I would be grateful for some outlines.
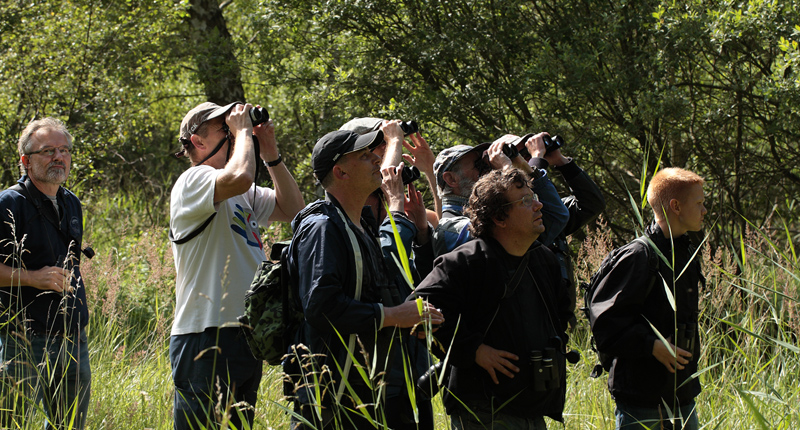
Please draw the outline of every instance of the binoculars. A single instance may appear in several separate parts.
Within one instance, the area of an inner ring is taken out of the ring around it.
[[[680,348],[692,353],[694,352],[696,335],[697,333],[697,324],[693,323],[686,323],[688,324],[679,323],[677,326],[677,333],[675,345]]]
[[[532,368],[532,379],[534,390],[538,392],[550,391],[560,387],[560,380],[557,365],[555,361],[557,357],[557,352],[555,348],[546,348],[542,351],[538,350],[531,351],[529,361]]]

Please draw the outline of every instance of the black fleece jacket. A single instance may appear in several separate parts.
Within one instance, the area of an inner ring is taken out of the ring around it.
[[[672,407],[675,399],[680,406],[690,402],[701,392],[698,379],[691,380],[676,391],[696,370],[700,351],[699,330],[697,329],[699,290],[705,283],[696,249],[686,234],[672,241],[664,236],[658,224],[652,223],[645,231],[666,260],[659,258],[659,276],[648,293],[647,286],[651,278],[645,244],[638,242],[622,255],[602,284],[598,285],[595,297],[605,302],[602,307],[606,310],[597,314],[592,330],[599,350],[615,357],[610,371],[608,383],[610,392],[615,399],[642,407],[657,407],[665,402]],[[692,359],[684,369],[672,375],[652,354],[653,345],[658,339],[653,327],[665,338],[669,338],[676,344],[676,327],[694,326]],[[664,287],[665,282],[675,296],[676,312],[672,309]]]
[[[557,338],[566,341],[565,329],[568,316],[568,302],[564,290],[560,286],[560,266],[551,251],[536,241],[530,250],[526,273],[516,289],[511,288],[510,281],[522,261],[521,257],[512,257],[495,239],[475,239],[436,259],[433,270],[418,287],[412,297],[423,297],[441,310],[446,320],[435,334],[438,341],[446,347],[452,344],[450,359],[452,366],[447,389],[443,396],[449,414],[462,402],[484,402],[498,407],[508,401],[503,412],[524,417],[548,416],[561,421],[565,392],[565,361],[562,353],[554,356],[560,387],[537,393],[533,388],[533,374],[530,362],[531,351],[554,346]],[[515,363],[521,370],[512,380],[498,373],[499,385],[494,384],[485,370],[475,363],[475,354],[481,344],[516,354],[520,359]]]

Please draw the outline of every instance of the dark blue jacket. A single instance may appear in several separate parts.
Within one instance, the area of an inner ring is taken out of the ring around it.
[[[562,166],[554,166],[555,169],[561,173],[570,190],[570,195],[561,199],[568,211],[569,215],[566,225],[552,243],[545,243],[554,253],[559,260],[562,269],[562,273],[569,296],[573,315],[570,319],[570,325],[574,326],[578,321],[574,314],[576,301],[577,286],[574,273],[573,254],[567,242],[567,236],[572,235],[597,217],[607,207],[601,188],[573,161],[572,161]]]
[[[288,262],[290,277],[298,289],[304,318],[295,340],[296,345],[302,345],[315,356],[302,357],[306,376],[315,371],[319,373],[325,366],[329,372],[319,375],[320,392],[324,392],[324,404],[329,405],[342,379],[339,369],[346,369],[346,363],[354,358],[360,362],[350,368],[347,381],[363,402],[371,403],[374,391],[366,386],[356,367],[371,368],[374,364],[365,362],[361,350],[373,357],[377,353],[378,359],[374,361],[383,370],[393,337],[399,340],[394,329],[379,329],[381,322],[381,305],[390,307],[404,302],[403,292],[388,275],[380,245],[366,222],[361,221],[362,231],[347,220],[357,239],[361,252],[360,262],[363,266],[362,292],[360,300],[355,300],[356,272],[354,254],[343,220],[336,212],[338,205],[332,201],[318,201],[309,205],[298,214],[292,222],[294,233],[289,250]],[[314,384],[307,379],[295,394],[299,402],[305,404],[314,403]],[[351,357],[345,346],[351,333],[359,336]],[[294,362],[284,361],[284,371],[290,375],[297,375],[299,370]],[[345,390],[343,401],[351,395],[350,390]]]
[[[72,292],[64,294],[52,291],[43,291],[30,286],[0,287],[0,322],[15,321],[25,321],[25,329],[36,334],[76,333],[88,323],[88,311],[85,288],[80,270],[83,224],[81,203],[74,194],[62,187],[57,190],[57,201],[62,214],[59,218],[50,200],[33,185],[26,174],[18,181],[18,185],[0,192],[0,260],[9,267],[22,267],[32,271],[47,266],[61,266],[72,270]]]

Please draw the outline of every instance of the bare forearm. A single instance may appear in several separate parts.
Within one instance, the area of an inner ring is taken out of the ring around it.
[[[441,199],[438,193],[438,190],[435,183],[434,176],[426,174],[428,185],[432,195],[434,205],[434,209],[436,214],[439,219],[442,215],[442,208]]]
[[[402,148],[403,148],[401,139],[387,139],[386,150],[383,159],[381,163],[381,169],[391,167],[398,166],[402,159]]]
[[[40,269],[32,271],[20,268],[13,268],[6,265],[0,264],[0,286],[4,287],[13,286],[30,286],[42,290],[47,290],[62,291],[65,289],[70,289],[70,271],[60,267],[46,266]]]
[[[250,128],[237,133],[235,147],[232,156],[220,173],[216,181],[215,196],[215,203],[243,193],[253,184],[255,173],[255,158],[252,138]]]
[[[3,264],[0,264],[0,287],[27,285],[29,283],[26,270],[19,268],[13,268]]]
[[[305,203],[298,185],[293,177],[284,163],[281,163],[276,166],[269,167],[268,169],[274,182],[276,197],[276,210],[271,218],[277,221],[281,221],[286,222],[291,221],[298,212],[303,209]]]

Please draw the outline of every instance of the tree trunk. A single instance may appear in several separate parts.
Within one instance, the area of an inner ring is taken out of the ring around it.
[[[195,69],[209,101],[222,105],[235,101],[244,101],[244,92],[241,77],[241,72],[234,51],[234,45],[221,9],[217,0],[191,0],[191,6],[187,20],[189,40],[192,44],[191,49],[195,62]]]

